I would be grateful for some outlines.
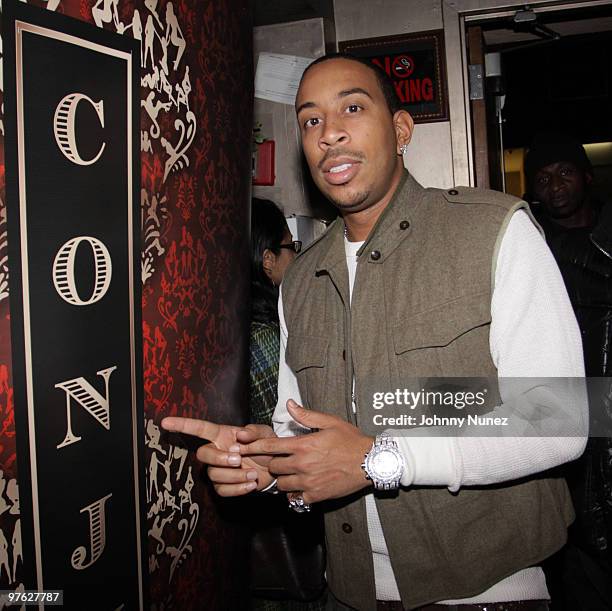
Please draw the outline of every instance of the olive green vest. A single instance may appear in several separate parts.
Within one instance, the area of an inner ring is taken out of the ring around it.
[[[357,424],[372,415],[358,405],[356,416],[351,407],[353,374],[357,390],[366,375],[384,381],[389,389],[402,387],[401,379],[418,377],[497,376],[489,349],[490,307],[494,272],[500,240],[513,212],[527,205],[515,198],[492,191],[461,188],[445,191],[423,188],[405,172],[398,190],[360,251],[351,305],[341,218],[336,220],[320,239],[303,252],[289,269],[283,283],[283,306],[289,334],[285,359],[297,377],[303,403],[309,408],[334,414]],[[462,489],[454,495],[447,488],[413,487],[375,499],[402,602],[409,609],[441,600],[474,596],[519,570],[539,563],[565,544],[567,526],[573,519],[573,510],[565,481],[540,475],[503,485]],[[376,609],[373,563],[367,528],[364,493],[324,505],[328,559],[327,576],[332,592],[341,602],[361,610]]]

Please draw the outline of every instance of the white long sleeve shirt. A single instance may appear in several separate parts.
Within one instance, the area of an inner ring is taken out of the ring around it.
[[[524,211],[513,214],[502,239],[498,256],[491,305],[490,353],[500,378],[551,377],[584,377],[584,368],[580,332],[560,272],[547,245]],[[405,466],[401,486],[420,485],[446,486],[455,491],[464,485],[487,485],[520,478],[577,458],[583,452],[586,439],[582,437],[526,437],[518,438],[462,437],[418,437],[390,432],[403,454]],[[549,598],[543,572],[538,566],[516,572],[476,597],[454,601],[439,601],[447,604],[497,602]],[[373,555],[377,598],[381,600],[400,600],[381,525],[372,493],[366,496],[368,526]],[[281,292],[279,315],[281,330],[278,399],[273,421],[277,436],[295,435],[296,427],[286,408],[287,399],[302,403],[296,377],[284,360],[288,334],[284,318]],[[363,243],[344,241],[351,294],[357,266],[357,252]],[[499,386],[503,405],[503,388]]]

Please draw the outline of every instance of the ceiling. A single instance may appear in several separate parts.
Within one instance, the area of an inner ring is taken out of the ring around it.
[[[561,11],[543,12],[535,11],[535,16],[527,7],[516,13],[531,13],[537,24],[542,26],[563,38],[608,32],[612,32],[612,5],[582,8]],[[516,43],[535,42],[546,38],[530,31],[527,23],[515,25],[513,17],[506,18],[481,22],[485,44],[489,47],[512,45]]]
[[[612,31],[612,16],[588,18],[571,21],[561,21],[545,23],[546,27],[564,37],[597,33]],[[525,32],[516,32],[511,29],[506,27],[497,29],[485,30],[483,33],[487,46],[500,45],[526,41],[536,41],[542,39],[538,35]]]

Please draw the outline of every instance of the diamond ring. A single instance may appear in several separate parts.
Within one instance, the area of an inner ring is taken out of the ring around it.
[[[302,513],[311,511],[311,505],[305,502],[303,497],[303,493],[290,493],[287,495],[289,506],[289,508],[298,513]]]

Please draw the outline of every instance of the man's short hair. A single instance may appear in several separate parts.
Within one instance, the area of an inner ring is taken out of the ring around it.
[[[314,66],[323,62],[335,59],[344,59],[357,62],[365,66],[374,72],[390,112],[392,116],[403,107],[399,99],[393,82],[384,70],[367,59],[341,52],[342,53],[330,53],[318,58],[308,65],[302,76],[302,80],[307,72]]]

